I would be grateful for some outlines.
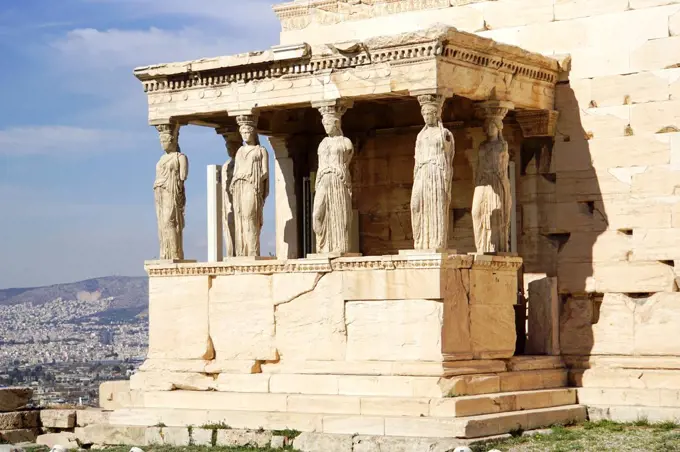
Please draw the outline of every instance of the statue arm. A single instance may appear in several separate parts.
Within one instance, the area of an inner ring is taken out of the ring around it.
[[[189,168],[189,164],[187,156],[183,154],[179,154],[179,166],[180,180],[185,182],[188,178]]]
[[[261,162],[262,168],[262,181],[261,181],[263,192],[263,199],[267,198],[269,194],[269,177],[270,179],[269,170],[269,155],[267,150],[263,147],[261,147],[260,150],[262,154],[262,158]]]
[[[354,153],[354,149],[352,141],[348,138],[344,138],[345,146],[345,164],[349,164],[353,158]]]

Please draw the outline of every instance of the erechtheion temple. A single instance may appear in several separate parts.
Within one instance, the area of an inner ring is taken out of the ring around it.
[[[674,0],[299,0],[274,6],[282,26],[280,44],[264,51],[143,67],[134,70],[148,97],[150,124],[158,130],[162,146],[154,186],[162,260],[145,263],[150,277],[150,338],[148,359],[129,383],[102,387],[102,406],[110,410],[110,429],[226,425],[234,429],[295,430],[338,442],[330,450],[359,450],[359,443],[403,440],[444,442],[593,419],[661,421],[680,417],[680,294],[677,284],[680,234],[680,5]],[[227,163],[208,167],[208,260],[183,255],[184,180],[205,175],[204,169],[187,169],[193,150],[180,150],[182,128],[194,126],[225,137]],[[260,242],[264,203],[275,203],[276,257],[261,257]]]

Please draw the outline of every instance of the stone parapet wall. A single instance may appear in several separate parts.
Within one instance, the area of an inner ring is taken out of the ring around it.
[[[296,374],[313,362],[370,363],[401,367],[404,375],[445,374],[447,362],[513,357],[515,348],[514,307],[521,259],[514,257],[432,254],[331,259],[327,258],[278,261],[235,260],[217,264],[150,264],[150,334],[148,359],[137,379],[146,371],[196,372],[193,382],[184,379],[180,386],[209,389],[201,380],[202,374],[259,373],[269,365],[289,366],[289,373]],[[203,369],[190,367],[202,363]]]

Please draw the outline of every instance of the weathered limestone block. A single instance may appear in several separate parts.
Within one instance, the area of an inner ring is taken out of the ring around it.
[[[470,305],[470,325],[472,348],[475,359],[485,359],[508,358],[514,355],[516,344],[515,311],[512,303],[505,305],[498,304],[488,305]]]
[[[145,445],[156,445],[160,446],[164,445],[171,446],[190,446],[190,435],[188,427],[147,427],[145,433]]]
[[[194,446],[212,446],[213,435],[214,429],[196,428],[192,428],[190,435],[190,444]]]
[[[532,2],[529,0],[517,0],[510,2],[503,2],[481,3],[483,16],[488,28],[495,29],[510,27],[516,27],[544,22],[550,22],[554,20],[553,2],[549,0],[540,0]]]
[[[76,410],[69,410],[49,409],[40,411],[40,418],[42,427],[66,429],[74,428],[76,423]]]
[[[204,372],[208,374],[219,374],[223,373],[232,374],[251,374],[260,372],[260,362],[256,360],[215,360],[209,362],[205,367]]]
[[[667,68],[676,64],[680,57],[680,36],[674,36],[661,39],[651,39],[631,51],[630,56],[630,68],[632,72],[650,71]]]
[[[375,436],[355,436],[353,439],[353,452],[379,452],[383,451],[398,452],[424,451],[437,452],[441,452],[460,451],[456,446],[461,444],[461,440],[454,438],[419,438],[397,437]],[[466,449],[459,452],[465,452]]]
[[[67,449],[78,449],[79,447],[76,437],[75,433],[67,432],[61,432],[59,433],[50,433],[41,435],[36,438],[36,443],[40,445],[44,445],[52,449],[55,445],[59,445]]]
[[[241,430],[218,430],[216,445],[222,447],[243,447],[264,448],[269,446],[273,436],[272,432],[264,432]]]
[[[588,201],[601,198],[602,195],[621,194],[626,194],[631,192],[631,181],[626,179],[622,180],[618,178],[618,174],[614,171],[610,169],[593,169],[584,171],[569,171],[557,173],[555,201],[559,202],[580,201],[584,200]],[[642,170],[638,168],[634,168],[633,175]]]
[[[497,271],[485,268],[473,267],[470,273],[470,305],[513,305],[517,303],[518,282],[516,272],[504,270]],[[482,258],[481,255],[476,258]]]
[[[469,270],[465,269],[448,269],[442,273],[444,292],[443,328],[442,333],[442,350],[448,360],[464,359],[472,359],[472,346],[470,332],[470,316],[469,293],[470,289]]]
[[[680,194],[680,172],[668,165],[660,166],[650,167],[644,172],[633,176],[632,191],[633,194],[652,196],[667,196]]]
[[[596,16],[609,13],[626,11],[628,8],[628,0],[610,0],[594,2],[589,0],[556,0],[555,5],[555,20],[559,21],[585,17]]]
[[[109,419],[110,413],[109,411],[104,411],[100,409],[85,409],[83,410],[78,410],[76,413],[76,422],[78,427],[82,427],[93,424],[107,424]]]
[[[18,410],[26,407],[30,400],[33,394],[33,390],[31,388],[13,387],[8,388],[0,388],[0,412],[9,412]]]
[[[557,278],[546,278],[529,283],[528,312],[528,332],[527,353],[537,355],[559,355],[560,351],[559,337],[560,309],[557,282]]]
[[[680,229],[659,229],[652,228],[648,229],[634,229],[632,239],[632,250],[631,261],[674,260],[680,255],[680,250],[677,245],[680,244]]]
[[[81,444],[124,445],[137,446],[145,444],[145,434],[147,427],[142,426],[106,425],[100,424],[83,427],[79,427],[75,429],[75,434],[78,440]]]
[[[668,74],[664,71],[656,71],[652,72],[643,72],[635,74],[610,76],[606,77],[600,77],[592,79],[592,99],[598,107],[613,106],[651,102],[665,101],[669,99],[669,79]]]
[[[208,326],[208,298],[209,276],[182,276],[180,277],[150,277],[149,282],[149,358],[170,359],[211,359],[213,352],[210,347],[210,340]]]
[[[626,128],[630,121],[631,108],[628,104],[610,107],[592,108],[583,107],[583,110],[573,110],[561,111],[558,120],[558,128],[562,134],[571,140],[596,139],[619,137],[624,137]]]
[[[130,381],[130,389],[133,391],[137,390],[142,391],[171,391],[176,389],[180,389],[200,391],[207,391],[215,388],[215,380],[213,376],[201,373],[154,371],[156,372],[138,372],[131,376]]]
[[[323,274],[319,273],[298,273],[294,274],[276,274],[272,275],[272,294],[275,306],[280,304],[287,303],[304,294],[313,290],[318,283]]]
[[[601,232],[572,232],[566,242],[560,247],[558,255],[558,262],[561,264],[572,262],[578,262],[585,263],[598,262],[627,261],[633,251],[634,245],[633,237],[622,232],[616,231],[603,231]]]
[[[37,436],[37,429],[14,429],[10,430],[0,430],[0,443],[18,444],[19,443],[35,443]]]
[[[352,361],[367,360],[377,360],[436,361],[442,359],[443,303],[429,300],[386,301],[346,302],[347,339],[347,359]],[[390,329],[385,329],[383,325],[390,325]]]
[[[634,315],[635,322],[634,337],[634,353],[642,355],[669,355],[676,356],[680,355],[680,338],[677,333],[677,327],[680,321],[680,293],[658,293],[646,299],[631,299],[630,303],[636,305]]]
[[[582,171],[594,168],[642,167],[669,164],[670,160],[670,140],[663,135],[653,134],[644,134],[640,131],[631,136],[607,138],[596,138],[589,140],[556,141],[553,153],[553,159],[556,172],[569,171]]]
[[[183,360],[161,359],[146,359],[139,369],[141,371],[160,371],[183,372],[195,372],[200,373],[205,372],[206,366],[215,361],[205,360]]]
[[[310,360],[344,360],[346,351],[345,309],[342,291],[342,272],[334,272],[322,276],[314,291],[302,295],[288,303],[279,304],[276,308],[275,314],[276,324],[276,347],[282,359],[297,361]]]
[[[353,449],[353,443],[352,436],[348,435],[338,435],[326,434],[303,432],[293,440],[293,448],[302,452],[311,452],[324,451],[351,452]]]
[[[39,411],[17,411],[15,412],[0,413],[0,430],[7,430],[29,428],[34,428],[38,426],[39,415]]]
[[[346,301],[393,300],[424,299],[439,299],[443,298],[441,291],[441,269],[398,269],[396,270],[384,270],[343,272],[343,296]]]
[[[216,391],[243,392],[247,393],[260,392],[268,392],[269,388],[269,374],[230,374],[224,373],[217,376],[215,383]]]
[[[676,284],[676,276],[672,267],[661,262],[613,262],[611,263],[560,263],[558,267],[558,281],[560,293],[603,293],[610,292],[633,293],[672,292]]]
[[[99,407],[106,410],[112,410],[131,407],[138,406],[141,401],[141,394],[137,391],[130,390],[130,382],[127,380],[123,381],[110,381],[102,383],[99,388]]]
[[[579,355],[600,354],[615,354],[620,355],[631,354],[634,349],[634,316],[635,304],[624,294],[606,294],[600,303],[587,297],[579,298],[570,298],[563,308],[560,323],[560,345],[562,353]],[[596,303],[600,305],[598,313]]]
[[[244,360],[252,359],[261,360],[276,360],[277,356],[274,341],[274,306],[272,300],[272,277],[268,275],[234,275],[223,277],[217,277],[213,280],[210,292],[210,330],[216,358],[223,360],[227,359]]]

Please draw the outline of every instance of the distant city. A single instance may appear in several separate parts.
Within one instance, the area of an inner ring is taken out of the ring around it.
[[[34,387],[34,403],[44,406],[63,404],[96,406],[98,402],[98,387],[102,381],[126,379],[139,367],[146,355],[148,343],[147,295],[145,291],[146,279],[112,277],[72,284],[30,289],[10,289],[0,292],[0,386],[27,385]],[[47,301],[58,292],[65,295]]]

